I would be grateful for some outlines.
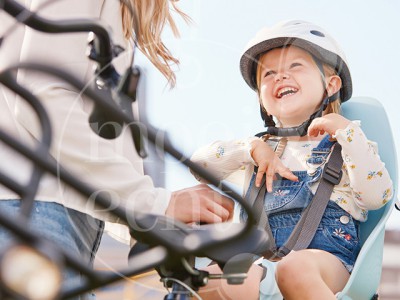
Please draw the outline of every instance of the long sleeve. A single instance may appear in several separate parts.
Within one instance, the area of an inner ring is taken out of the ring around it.
[[[165,213],[170,197],[170,192],[164,189],[155,187],[150,177],[143,175],[143,163],[133,147],[130,134],[127,130],[116,140],[105,140],[93,133],[88,124],[88,117],[91,110],[91,102],[61,79],[35,72],[18,72],[18,80],[39,98],[50,116],[53,132],[53,139],[51,153],[62,166],[99,190],[110,194],[116,203],[126,208],[129,213],[136,210],[161,214]],[[91,84],[94,64],[86,57],[87,33],[65,34],[58,35],[41,33],[31,29],[26,29],[21,50],[21,61],[30,61],[41,62],[58,67]],[[91,1],[69,0],[55,3],[40,11],[42,16],[54,19],[63,19],[80,18],[99,19],[112,26],[113,40],[125,47],[129,46],[123,37],[120,16],[119,1]],[[115,222],[120,221],[106,210],[95,207],[91,201],[80,195],[71,188],[54,179],[49,181],[43,180],[37,198],[46,201],[56,201],[70,207],[104,220]],[[35,142],[41,134],[34,115],[23,99],[16,101],[16,119]],[[115,61],[119,73],[129,66],[130,57],[127,50]],[[36,10],[44,1],[31,1],[31,9]]]
[[[217,141],[196,150],[190,159],[205,168],[214,175],[218,179],[222,181],[237,171],[243,171],[254,164],[250,154],[251,145],[250,147],[250,142],[256,138],[251,137],[241,140]],[[201,181],[203,180],[194,174],[197,180]],[[237,183],[234,179],[233,182]],[[243,185],[243,182],[239,183]]]
[[[390,200],[393,194],[393,184],[384,163],[381,160],[378,154],[377,144],[367,140],[366,136],[361,129],[358,122],[353,121],[346,129],[337,131],[335,137],[342,147],[342,154],[344,162],[345,170],[348,174],[350,187],[352,191],[354,200],[361,209],[368,210],[378,209]]]

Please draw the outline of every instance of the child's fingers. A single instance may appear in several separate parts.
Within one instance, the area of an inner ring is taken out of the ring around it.
[[[264,175],[265,173],[266,179],[266,187],[268,192],[272,192],[273,188],[273,182],[276,178],[275,174],[278,173],[279,175],[292,181],[298,181],[298,177],[292,173],[290,169],[284,166],[283,164],[277,163],[277,165],[273,164],[267,165],[261,164],[263,165],[259,165],[255,181],[256,187],[260,187]]]
[[[317,137],[319,135],[323,135],[325,132],[325,130],[321,129],[309,129],[308,132],[308,136]]]
[[[264,173],[265,173],[265,170],[262,170],[259,168],[256,175],[256,187],[260,187]]]
[[[273,189],[274,172],[267,171],[266,176],[266,187],[268,192],[271,193]]]
[[[308,130],[308,136],[315,136],[313,137],[317,136],[316,131],[314,129],[310,128]]]
[[[298,181],[298,177],[291,172],[289,168],[285,167],[283,168],[278,172],[279,174],[280,175],[285,178],[292,181]]]
[[[256,176],[256,187],[260,187],[260,186],[262,182],[263,177],[266,172],[267,168],[269,167],[267,163],[263,162],[259,164]]]
[[[311,136],[318,136],[318,135],[321,130],[321,129],[311,125],[308,129],[308,135]]]
[[[307,132],[309,136],[319,136],[317,135],[324,131],[324,127],[323,118],[317,118],[313,120],[310,125]]]

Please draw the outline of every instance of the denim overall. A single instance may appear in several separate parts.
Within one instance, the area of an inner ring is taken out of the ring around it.
[[[318,182],[322,174],[324,165],[333,145],[328,136],[321,141],[317,147],[313,149],[310,157],[307,162],[309,166],[314,167],[312,172],[302,171],[293,171],[293,174],[297,176],[299,181],[295,182],[282,178],[273,181],[273,193],[265,193],[264,206],[276,245],[279,248],[285,244],[301,216],[302,211],[311,201],[314,195],[311,190],[311,185]],[[360,248],[358,236],[359,221],[353,219],[351,215],[345,211],[333,201],[329,201],[321,221],[313,239],[307,249],[320,249],[329,252],[337,257],[344,265],[350,273],[352,270]],[[255,184],[255,172],[250,180],[250,187]],[[243,221],[247,217],[242,209],[240,216]]]

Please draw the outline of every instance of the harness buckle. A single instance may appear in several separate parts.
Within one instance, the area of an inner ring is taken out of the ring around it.
[[[270,261],[275,262],[279,261],[284,257],[291,251],[284,246],[282,246],[282,247],[278,249],[275,247],[272,248],[264,252],[263,255],[264,258],[269,260]]]
[[[342,170],[337,171],[337,170],[334,169],[327,164],[326,163],[322,176],[323,178],[334,185],[340,184],[339,183],[342,177]]]

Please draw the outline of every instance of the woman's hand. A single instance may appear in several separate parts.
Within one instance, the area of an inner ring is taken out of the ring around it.
[[[352,122],[341,115],[336,113],[331,113],[315,119],[311,123],[308,129],[308,135],[316,137],[316,136],[321,135],[327,133],[333,137],[338,129],[344,129]]]
[[[258,188],[261,184],[264,172],[266,176],[266,186],[268,192],[272,192],[273,181],[276,173],[287,179],[294,181],[298,181],[298,178],[284,165],[280,159],[271,148],[265,142],[260,139],[251,142],[251,155],[253,159],[258,166],[258,169],[256,177],[256,185]]]
[[[169,204],[166,211],[166,215],[177,219],[185,223],[201,222],[208,223],[214,223],[223,222],[231,220],[233,216],[234,202],[229,198],[222,195],[205,184],[201,184],[188,188],[173,192]]]

